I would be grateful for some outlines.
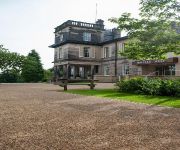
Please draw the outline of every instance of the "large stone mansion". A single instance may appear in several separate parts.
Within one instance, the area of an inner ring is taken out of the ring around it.
[[[119,51],[125,51],[125,44],[128,39],[127,37],[121,37],[121,33],[116,29],[112,29],[108,30],[104,28],[104,20],[98,19],[95,24],[70,20],[69,20],[60,25],[55,28],[55,43],[49,47],[54,48],[54,68],[55,76],[59,78],[64,78],[64,72],[66,72],[68,78],[75,79],[79,78],[88,79],[93,69],[94,78],[102,82],[113,82],[120,76],[132,75],[163,76],[180,76],[180,62],[178,62],[179,57],[174,57],[170,55],[167,60],[156,60],[138,61],[130,60],[120,55],[119,56]]]

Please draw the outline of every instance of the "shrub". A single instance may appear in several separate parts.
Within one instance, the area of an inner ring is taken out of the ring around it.
[[[146,79],[146,78],[142,80],[144,80],[147,82],[143,82],[143,83],[141,91],[142,89],[142,93],[149,95],[159,95],[160,91],[159,92],[161,85],[161,80],[159,79]]]
[[[142,93],[142,85],[146,83],[143,82],[147,82],[142,78],[132,78],[134,79],[126,80],[121,80],[121,81],[117,83],[117,87],[118,86],[120,91],[126,92],[141,93]]]
[[[133,79],[119,81],[117,84],[118,87],[120,91],[125,92],[135,93],[139,93],[149,95],[155,95],[172,96],[180,96],[180,80],[176,79],[176,80],[169,79],[161,80],[163,79],[153,78],[131,78]]]
[[[169,80],[165,79],[167,80],[162,80],[161,83],[160,91],[160,95],[175,96],[180,96],[180,80]]]
[[[7,70],[1,73],[0,74],[0,83],[13,83],[22,82],[22,79],[20,74],[19,73],[12,70]]]

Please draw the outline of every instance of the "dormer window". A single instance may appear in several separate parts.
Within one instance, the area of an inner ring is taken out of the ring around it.
[[[61,34],[59,38],[60,38],[60,42],[63,41],[63,34]]]
[[[91,33],[85,32],[83,34],[83,41],[91,41]]]

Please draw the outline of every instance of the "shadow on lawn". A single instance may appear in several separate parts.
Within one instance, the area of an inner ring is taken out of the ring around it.
[[[152,106],[149,107],[152,107],[158,105],[162,105],[168,102],[176,102],[180,101],[180,98],[176,97],[173,97],[159,96],[143,95],[139,94],[140,95],[136,95],[132,93],[118,93],[118,90],[117,93],[107,94],[106,93],[103,97],[107,98],[122,99],[122,100],[128,98],[126,99],[132,101],[134,100],[130,100],[134,97],[146,98],[147,102],[149,100],[153,101],[152,100],[158,101],[155,99],[159,99],[157,100],[159,101],[152,104],[148,103]],[[179,104],[175,104],[177,105],[172,107],[180,108],[180,104],[178,105]],[[144,102],[140,100],[138,101],[138,100],[136,102]],[[130,97],[132,98],[129,98]]]
[[[162,105],[167,102],[171,102],[180,101],[179,99],[173,100],[169,98],[170,99],[166,98],[168,99],[165,99],[159,102],[155,103],[150,106],[150,108],[157,105]],[[180,104],[178,105],[177,103],[174,107],[174,104],[173,107],[178,108],[180,108]]]

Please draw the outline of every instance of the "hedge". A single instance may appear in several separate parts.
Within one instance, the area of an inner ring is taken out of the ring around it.
[[[137,77],[139,78],[134,78],[126,80],[122,80],[118,82],[117,81],[117,85],[119,89],[119,91],[123,92],[134,93],[150,95],[154,95],[169,96],[173,96],[180,97],[180,79],[168,79],[150,78],[143,78]]]

